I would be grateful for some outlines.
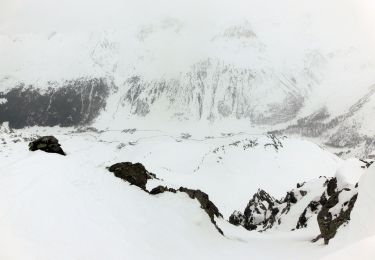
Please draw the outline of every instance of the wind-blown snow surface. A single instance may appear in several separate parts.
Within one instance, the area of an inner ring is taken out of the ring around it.
[[[244,134],[216,136],[205,139],[194,139],[194,137],[170,135],[164,132],[127,130],[120,132],[78,132],[72,129],[68,134],[66,129],[41,129],[35,128],[1,135],[3,144],[0,153],[0,241],[2,245],[0,252],[1,259],[199,259],[230,259],[248,259],[249,255],[257,259],[316,259],[341,248],[345,244],[339,243],[326,248],[309,242],[319,233],[317,223],[313,223],[309,228],[297,231],[270,231],[263,233],[251,232],[228,224],[225,220],[233,210],[242,209],[257,189],[261,187],[278,196],[294,187],[297,182],[312,180],[321,175],[333,176],[342,163],[340,159],[309,142],[286,138],[281,140],[283,147],[268,146],[272,138]],[[175,187],[199,188],[206,192],[224,215],[224,219],[218,219],[218,226],[224,230],[225,237],[219,234],[197,202],[184,194],[164,194],[152,196],[112,175],[104,168],[120,161],[141,162],[161,179],[148,182],[148,189],[160,184]],[[55,133],[68,156],[27,151],[27,140],[35,134]],[[250,144],[249,140],[257,140],[258,145]]]

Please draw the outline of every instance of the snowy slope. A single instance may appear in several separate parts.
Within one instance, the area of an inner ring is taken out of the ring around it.
[[[280,194],[298,182],[315,178],[321,175],[333,176],[340,163],[340,159],[305,141],[282,139],[283,147],[263,146],[272,142],[269,137],[257,136],[259,145],[244,150],[243,145],[249,144],[245,140],[254,136],[233,135],[212,137],[205,140],[198,140],[156,132],[127,130],[122,132],[103,132],[81,131],[56,128],[34,128],[8,133],[4,126],[2,132],[3,144],[0,154],[1,163],[0,174],[0,206],[2,214],[0,222],[0,240],[4,246],[0,252],[1,259],[121,259],[129,257],[133,259],[203,259],[212,258],[227,259],[234,256],[239,259],[247,259],[250,253],[260,259],[272,259],[276,255],[281,259],[300,259],[300,255],[309,252],[305,259],[315,259],[340,248],[342,244],[324,248],[309,241],[317,235],[317,225],[291,233],[290,228],[282,232],[253,233],[231,225],[226,221],[233,210],[243,208],[249,198],[262,184],[272,192]],[[199,188],[206,192],[224,215],[224,219],[217,219],[218,226],[224,231],[225,237],[219,234],[197,202],[184,194],[162,194],[153,196],[115,177],[105,169],[108,165],[122,161],[141,162],[161,179],[148,182],[148,189],[158,185],[177,187]],[[58,138],[68,156],[27,151],[28,138],[53,132]],[[291,164],[289,158],[295,158],[295,165]],[[213,153],[217,146],[221,153]],[[222,158],[222,162],[215,161],[218,156]],[[230,162],[234,157],[243,159]],[[267,250],[272,243],[273,251]]]
[[[113,143],[118,145],[113,155],[112,163],[124,160],[135,162],[142,162],[150,171],[155,173],[165,181],[168,187],[179,187],[182,178],[185,186],[196,189],[201,189],[210,194],[212,201],[217,204],[224,216],[228,217],[235,210],[245,206],[251,194],[255,193],[258,188],[264,188],[276,196],[281,196],[298,182],[309,180],[321,175],[326,176],[333,176],[340,159],[321,149],[317,146],[308,142],[287,139],[281,140],[283,146],[276,149],[272,146],[273,142],[271,138],[264,136],[253,136],[244,134],[196,139],[192,136],[188,139],[160,133],[136,131],[132,133],[111,132],[111,131],[96,137],[100,140]]]
[[[338,157],[374,157],[374,124],[371,120],[375,107],[375,65],[373,13],[375,6],[371,0],[283,1],[242,0],[224,1],[204,0],[110,1],[86,0],[45,1],[3,0],[0,4],[0,242],[0,259],[249,259],[351,259],[354,255],[373,260],[374,253],[367,249],[374,239],[372,178],[373,167],[368,170],[356,187],[365,165],[357,159],[344,160]],[[180,186],[205,191],[224,216],[215,220],[225,236],[219,233],[197,201],[181,192],[168,192],[153,196],[113,176],[105,167],[124,161],[141,163],[159,178],[147,181],[147,191],[161,185],[177,190]],[[315,244],[309,242],[321,232],[317,215],[327,203],[321,198],[339,198],[329,210],[335,218],[347,209],[349,201],[359,193],[350,221],[343,224],[328,247],[323,247],[321,240]],[[68,156],[27,151],[27,143],[39,136],[51,134],[57,136]],[[256,226],[254,233],[228,222],[231,213],[251,209],[256,221],[276,215],[270,226]],[[256,201],[261,194],[275,197],[273,207],[266,201]],[[333,195],[328,195],[329,182],[337,180]]]

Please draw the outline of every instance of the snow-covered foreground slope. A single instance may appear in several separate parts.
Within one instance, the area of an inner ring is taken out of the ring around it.
[[[2,245],[0,259],[192,259],[230,259],[248,259],[249,255],[257,259],[317,259],[341,249],[346,243],[334,243],[328,247],[322,247],[321,243],[313,244],[309,242],[319,233],[317,222],[312,221],[308,228],[292,232],[290,224],[302,208],[292,210],[288,228],[271,230],[264,233],[250,232],[240,227],[235,227],[226,221],[233,211],[242,209],[258,188],[265,188],[277,197],[282,196],[298,182],[313,180],[321,175],[334,176],[342,161],[335,156],[306,141],[284,138],[274,144],[271,137],[241,134],[195,139],[186,135],[178,136],[160,132],[127,130],[120,132],[80,132],[73,129],[68,133],[66,129],[40,129],[35,128],[11,133],[1,132],[2,146],[0,153],[0,240]],[[105,167],[121,161],[141,162],[161,180],[150,180],[147,185],[148,190],[156,186],[199,188],[209,194],[210,198],[224,215],[223,219],[217,219],[217,224],[224,232],[225,237],[219,234],[197,201],[182,193],[166,193],[152,196],[114,176]],[[68,156],[27,151],[28,140],[36,134],[44,135],[53,133],[59,140]],[[248,142],[256,139],[258,145]]]

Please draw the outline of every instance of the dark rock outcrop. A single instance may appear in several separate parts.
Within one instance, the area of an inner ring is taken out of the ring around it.
[[[320,211],[322,210],[323,206],[327,204],[328,199],[338,191],[337,180],[336,178],[329,178],[324,182],[323,186],[324,190],[320,197],[315,198],[311,200],[307,207],[304,210],[300,216],[296,226],[296,229],[306,228],[308,223],[308,220],[312,218],[313,216],[317,216]]]
[[[176,190],[172,188],[168,188],[167,186],[158,186],[154,188],[148,193],[151,195],[156,195],[166,192],[170,192],[174,193],[178,192]]]
[[[358,194],[350,189],[343,189],[333,194],[327,201],[318,214],[317,219],[319,225],[320,233],[321,231],[320,237],[324,238],[324,243],[327,245],[331,239],[335,237],[337,231],[341,226],[349,221],[351,212],[357,199]],[[352,196],[349,201],[340,201],[340,196],[344,193],[348,193]]]
[[[258,190],[258,191],[249,202],[243,213],[236,211],[230,216],[229,221],[232,224],[236,225],[240,225],[247,229],[251,231],[259,228],[264,230],[270,227],[274,224],[276,220],[276,216],[280,211],[278,205],[281,203],[263,190]]]
[[[293,191],[289,191],[291,192],[287,192],[287,194],[284,200],[284,202],[288,203],[292,203],[293,204],[297,203],[297,197],[296,199],[295,195]],[[302,195],[303,191],[302,193],[300,191],[301,196]]]
[[[200,203],[201,207],[207,214],[214,225],[220,234],[224,235],[223,231],[219,228],[215,220],[215,216],[217,218],[221,218],[223,217],[219,210],[216,206],[209,198],[208,194],[199,190],[195,190],[186,188],[185,187],[181,187],[177,190],[163,186],[157,186],[149,192],[149,194],[154,195],[160,194],[166,192],[170,192],[174,193],[181,192],[186,193],[191,199],[195,199]]]
[[[222,218],[222,215],[218,209],[215,205],[209,198],[207,194],[199,190],[195,190],[181,187],[177,190],[166,186],[158,186],[149,191],[146,188],[147,181],[150,179],[157,179],[156,175],[151,173],[147,171],[143,165],[140,163],[121,162],[123,163],[118,163],[111,166],[107,169],[111,172],[117,177],[122,179],[128,182],[133,185],[137,186],[146,192],[151,195],[156,195],[161,194],[167,192],[175,193],[180,192],[186,193],[191,199],[196,199],[200,203],[201,207],[207,214],[214,225],[221,235],[225,234],[218,226],[214,218]]]
[[[54,136],[45,136],[41,137],[36,140],[29,143],[29,150],[32,151],[40,150],[44,151],[48,153],[55,153],[63,155],[66,155],[58,141]]]
[[[311,218],[311,216],[319,214],[318,213],[318,211],[321,207],[321,203],[319,203],[319,201],[312,200],[304,210],[300,216],[296,226],[296,229],[300,229],[305,228],[307,227],[309,218]]]
[[[155,179],[156,177],[155,175],[147,171],[143,165],[139,163],[134,164],[130,162],[124,162],[120,163],[117,163],[113,165],[108,168],[109,171],[114,173],[115,176],[124,180],[128,182],[133,185],[137,186],[142,189],[146,191],[146,185],[148,180],[151,179]]]
[[[263,190],[259,190],[252,198],[249,202],[243,213],[236,211],[229,218],[230,223],[237,226],[242,226],[250,231],[255,230],[261,232],[272,228],[282,224],[283,220],[288,217],[289,212],[296,205],[300,205],[301,200],[307,196],[310,196],[310,201],[299,217],[295,227],[291,230],[306,228],[310,222],[317,219],[321,234],[313,241],[323,238],[326,244],[334,237],[339,228],[350,220],[350,214],[353,208],[357,198],[358,186],[347,184],[343,187],[340,187],[336,178],[330,178],[322,177],[313,182],[298,184],[296,189],[288,192],[284,198],[278,200]],[[321,193],[317,190],[320,185]],[[304,199],[303,204],[309,202]],[[294,209],[293,214],[297,214]]]
[[[214,217],[223,217],[221,213],[220,213],[218,209],[212,201],[210,201],[209,196],[205,193],[199,190],[195,190],[182,187],[181,186],[178,190],[179,192],[183,192],[187,194],[188,194],[191,199],[197,199],[201,206],[209,216],[212,222],[213,220],[214,222]]]
[[[158,186],[149,191],[146,188],[147,181],[151,179],[157,179],[156,175],[147,171],[143,165],[140,163],[121,162],[123,163],[117,163],[107,168],[112,173],[117,177],[122,179],[128,182],[133,185],[137,186],[146,192],[151,195],[156,195],[161,194],[167,192],[175,193],[180,192],[186,193],[191,199],[196,199],[200,203],[201,207],[207,214],[214,225],[220,234],[224,235],[223,231],[219,228],[215,220],[215,218],[223,217],[219,210],[216,206],[209,198],[207,194],[199,190],[195,190],[181,187],[177,190],[166,186]]]
[[[244,225],[245,221],[245,217],[243,213],[239,211],[234,211],[234,212],[229,218],[229,223],[230,223],[236,226]],[[255,227],[254,227],[255,229],[257,228]]]
[[[229,221],[232,224],[236,225],[240,225],[250,231],[256,230],[261,232],[272,228],[282,223],[282,218],[287,215],[293,206],[301,200],[308,192],[302,189],[302,185],[298,185],[297,189],[287,192],[286,196],[280,200],[276,199],[265,191],[260,189],[258,191],[252,198],[249,202],[243,213],[236,211],[230,216]]]
[[[325,190],[319,198],[311,201],[299,218],[296,228],[298,229],[307,227],[307,221],[313,216],[317,216],[317,220],[320,230],[320,234],[312,241],[315,242],[322,238],[324,239],[325,244],[328,244],[330,239],[334,238],[339,228],[350,220],[350,215],[356,201],[358,193],[358,186],[347,185],[347,186],[343,188],[338,186],[337,178],[329,178],[324,184]]]
[[[328,197],[330,197],[334,195],[337,191],[337,178],[330,178],[332,179],[328,180],[327,184],[327,188],[326,192]]]

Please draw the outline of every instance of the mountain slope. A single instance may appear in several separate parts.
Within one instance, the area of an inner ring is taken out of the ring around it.
[[[235,256],[239,259],[246,259],[250,253],[258,259],[271,259],[276,256],[282,259],[299,259],[301,255],[309,252],[307,259],[316,259],[336,250],[340,245],[324,249],[309,242],[317,233],[316,224],[299,231],[255,233],[231,225],[225,220],[238,205],[242,208],[258,185],[269,184],[269,189],[274,192],[300,179],[314,178],[321,174],[333,174],[340,160],[312,144],[295,140],[283,140],[283,145],[278,152],[269,137],[259,137],[258,146],[253,147],[241,136],[215,137],[200,141],[153,132],[134,131],[94,133],[89,131],[81,132],[58,128],[38,128],[12,132],[3,127],[3,147],[0,153],[2,164],[0,168],[0,204],[2,215],[0,222],[0,240],[5,246],[0,252],[1,259],[24,259],[32,256],[39,259],[59,259],[74,258],[147,259],[151,257],[158,259],[206,259],[212,257],[223,259]],[[146,184],[149,190],[158,185],[173,187],[185,186],[191,188],[199,188],[207,192],[212,200],[224,214],[224,219],[215,219],[225,236],[219,234],[197,201],[182,193],[167,193],[152,196],[114,176],[105,167],[124,160],[143,162],[159,179],[151,180]],[[27,143],[35,134],[43,135],[47,132],[56,134],[67,155],[49,154],[39,151],[33,152],[27,151]],[[282,164],[284,155],[288,157],[304,153],[306,162],[296,156],[301,164],[310,161],[311,172],[304,171],[299,165]],[[232,157],[242,157],[242,165],[238,162],[231,167]],[[275,178],[291,172],[296,174],[289,178]],[[257,173],[257,182],[252,180],[253,173]],[[219,147],[220,152],[212,153],[210,146],[215,150]],[[261,156],[268,165],[261,166]],[[216,162],[217,156],[222,157],[222,162]],[[274,250],[267,250],[271,242]],[[279,185],[271,184],[274,178]],[[238,196],[230,191],[238,190]],[[246,168],[253,171],[249,175]],[[197,166],[201,168],[194,172]]]
[[[328,3],[321,1],[311,3],[289,0],[285,3],[273,2],[272,9],[259,0],[216,3],[209,9],[218,16],[206,16],[203,10],[206,4],[198,1],[174,3],[162,0],[160,6],[168,4],[167,14],[156,6],[147,18],[141,19],[136,14],[148,12],[140,6],[113,0],[104,14],[99,2],[89,4],[92,16],[98,12],[105,17],[115,19],[118,23],[92,21],[92,25],[77,23],[73,27],[70,21],[81,20],[79,15],[61,19],[62,24],[54,20],[42,26],[37,18],[25,26],[30,31],[18,29],[26,21],[16,13],[0,24],[0,47],[2,59],[0,66],[0,110],[4,113],[19,102],[6,96],[12,89],[24,85],[19,99],[28,95],[28,88],[44,93],[48,88],[68,89],[73,84],[88,88],[92,80],[105,82],[105,91],[98,94],[106,101],[99,111],[86,111],[79,121],[67,119],[75,110],[65,114],[59,112],[58,104],[50,102],[60,120],[46,124],[75,126],[90,123],[86,118],[96,115],[98,127],[104,128],[113,124],[122,126],[145,119],[158,121],[162,124],[171,121],[203,121],[212,122],[233,120],[241,120],[252,126],[266,125],[269,130],[296,124],[298,119],[309,117],[324,110],[332,120],[346,113],[360,100],[366,98],[368,88],[375,83],[373,75],[375,56],[371,47],[372,32],[362,20],[366,7],[366,0]],[[44,124],[33,118],[42,116],[39,107],[32,107],[30,118],[22,126]],[[87,95],[82,96],[78,87],[74,95],[84,103],[89,103]],[[25,9],[25,13],[34,16],[43,10]],[[373,125],[365,125],[362,132],[371,132]],[[58,103],[64,103],[73,96],[60,97]],[[189,13],[200,9],[193,20]],[[60,7],[67,8],[72,4],[69,0]],[[342,7],[332,12],[332,7],[339,4]],[[371,113],[371,108],[365,108],[364,114]],[[12,121],[12,118],[2,118],[0,121]],[[83,8],[83,1],[74,8]],[[346,129],[346,122],[338,124]],[[127,15],[117,13],[123,9]],[[53,101],[53,96],[44,97]],[[30,101],[38,104],[39,99]],[[240,8],[247,5],[252,8]]]

